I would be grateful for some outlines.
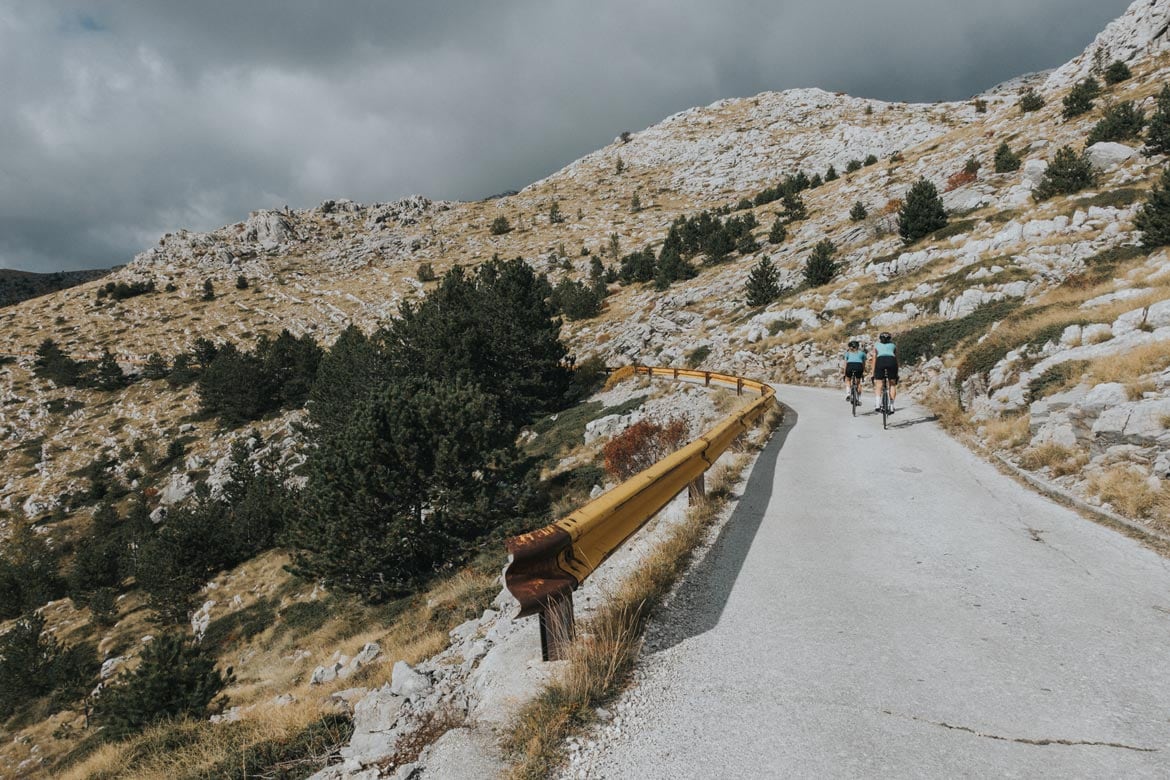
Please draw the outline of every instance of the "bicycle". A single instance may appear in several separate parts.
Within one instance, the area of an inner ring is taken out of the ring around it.
[[[888,369],[883,369],[882,376],[882,388],[880,406],[882,418],[883,429],[887,429],[888,425],[888,418],[891,411],[891,404],[889,392],[889,373]]]
[[[850,400],[852,415],[855,417],[857,413],[857,409],[861,404],[861,377],[857,375],[853,375],[850,379]]]

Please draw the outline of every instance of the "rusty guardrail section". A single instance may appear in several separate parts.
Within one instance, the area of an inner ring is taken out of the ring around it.
[[[638,375],[701,382],[706,386],[734,388],[741,396],[745,391],[757,393],[760,397],[745,408],[729,416],[694,441],[563,518],[543,528],[506,540],[510,559],[504,575],[507,588],[520,603],[519,616],[539,614],[543,658],[547,661],[560,659],[573,635],[572,592],[634,533],[684,489],[690,488],[692,496],[703,493],[703,475],[738,436],[750,428],[774,401],[774,390],[762,382],[714,372],[686,369],[627,366],[614,371],[615,378]]]

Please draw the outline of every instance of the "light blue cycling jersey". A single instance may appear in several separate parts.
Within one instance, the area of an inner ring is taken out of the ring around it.
[[[875,353],[877,357],[895,357],[895,344],[892,342],[884,343],[880,342],[875,345]]]
[[[859,350],[855,351],[845,351],[844,358],[846,363],[864,363],[866,358],[866,352],[863,350]]]

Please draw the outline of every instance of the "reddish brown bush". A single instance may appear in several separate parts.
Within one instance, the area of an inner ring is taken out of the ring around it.
[[[898,198],[888,200],[882,211],[883,215],[897,214],[903,205],[903,199]]]
[[[946,184],[946,191],[951,191],[966,184],[973,182],[977,179],[977,173],[972,171],[964,170],[956,173],[949,177]]]
[[[605,470],[616,479],[625,480],[652,465],[684,444],[688,435],[688,426],[685,419],[673,418],[661,424],[645,420],[635,423],[607,443],[603,449]]]

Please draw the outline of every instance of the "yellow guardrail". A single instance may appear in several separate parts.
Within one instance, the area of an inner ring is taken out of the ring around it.
[[[635,374],[696,382],[760,395],[754,402],[721,421],[704,435],[556,522],[535,531],[509,539],[506,544],[510,559],[504,575],[506,587],[520,603],[520,616],[539,614],[544,660],[559,658],[573,633],[572,592],[616,550],[681,491],[691,486],[701,490],[701,477],[738,436],[748,430],[774,402],[774,390],[766,384],[736,376],[701,370],[632,366],[616,369],[611,379],[618,380]]]

